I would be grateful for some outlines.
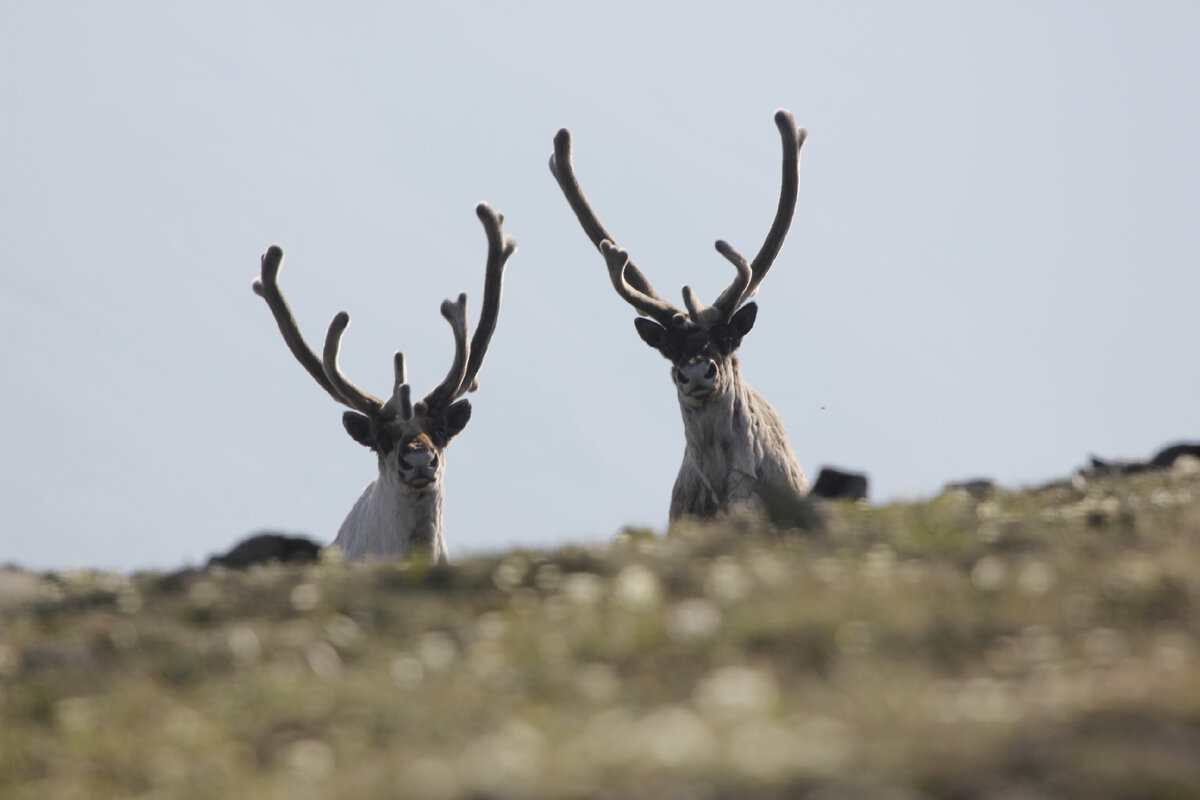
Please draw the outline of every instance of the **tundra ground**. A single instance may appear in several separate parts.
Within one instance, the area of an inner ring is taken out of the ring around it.
[[[679,525],[667,535],[627,531],[609,545],[468,559],[451,566],[337,563],[167,574],[44,573],[0,569],[0,796],[8,798],[698,798],[1200,798],[1200,475],[1190,459],[1173,469],[1014,491],[950,491],[924,502],[824,505],[821,531],[781,533],[749,516],[710,526]]]

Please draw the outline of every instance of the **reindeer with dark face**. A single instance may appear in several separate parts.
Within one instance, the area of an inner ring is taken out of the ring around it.
[[[682,287],[686,314],[660,296],[599,221],[580,188],[572,167],[570,131],[562,129],[556,134],[550,168],[586,234],[604,257],[613,288],[641,315],[633,321],[641,338],[670,361],[681,409],[686,439],[684,458],[672,494],[670,517],[711,517],[745,501],[762,503],[764,496],[785,492],[798,497],[808,493],[808,483],[787,440],[785,428],[775,409],[742,378],[735,352],[755,322],[758,306],[750,301],[780,250],[792,221],[798,192],[799,153],[807,134],[786,110],[774,114],[783,145],[782,187],[774,222],[762,247],[751,263],[724,241],[717,241],[716,249],[735,266],[736,278],[711,306],[702,306],[690,286]]]
[[[481,202],[476,210],[487,234],[488,246],[483,305],[476,330],[468,345],[465,292],[441,305],[441,312],[452,328],[456,350],[448,376],[421,401],[412,404],[403,353],[394,354],[394,381],[392,394],[386,402],[358,388],[343,375],[337,362],[341,339],[350,319],[345,310],[334,316],[327,333],[321,358],[306,344],[276,281],[284,253],[278,246],[271,246],[261,258],[261,278],[254,280],[253,290],[266,300],[289,349],[305,369],[336,401],[353,409],[343,413],[343,426],[354,440],[376,452],[380,476],[369,484],[344,521],[334,542],[350,560],[369,556],[402,556],[417,551],[440,563],[448,560],[442,525],[444,451],[450,440],[464,429],[472,413],[469,401],[460,397],[477,388],[477,377],[497,322],[505,263],[516,249],[515,240],[502,234],[503,217]]]

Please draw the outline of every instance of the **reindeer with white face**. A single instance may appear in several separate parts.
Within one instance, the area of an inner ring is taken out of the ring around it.
[[[444,451],[450,440],[463,430],[471,415],[470,402],[460,397],[478,387],[476,378],[497,323],[505,263],[516,249],[516,242],[502,233],[503,217],[483,202],[475,209],[487,235],[488,247],[483,305],[473,338],[467,342],[466,293],[443,303],[440,311],[453,330],[456,350],[449,373],[423,400],[412,404],[403,353],[394,354],[394,381],[392,395],[386,402],[356,387],[340,371],[337,361],[341,338],[350,320],[345,310],[337,314],[329,326],[321,358],[306,344],[276,281],[284,253],[278,246],[271,246],[261,258],[261,277],[253,282],[253,290],[265,299],[290,350],[305,369],[336,401],[354,410],[343,412],[343,426],[354,440],[376,452],[380,476],[369,484],[344,521],[333,544],[341,549],[348,560],[371,556],[405,556],[416,551],[437,562],[448,561],[442,526]]]
[[[614,290],[641,315],[633,321],[640,337],[672,363],[671,374],[677,390],[687,442],[684,457],[671,497],[670,519],[686,516],[711,517],[743,502],[760,502],[783,491],[797,498],[808,494],[808,483],[787,439],[785,428],[775,409],[743,379],[735,353],[756,319],[757,305],[749,302],[778,254],[790,226],[798,194],[799,153],[807,134],[784,109],[774,115],[783,145],[782,187],[774,222],[762,247],[751,263],[724,241],[717,241],[716,249],[736,267],[736,278],[709,308],[701,304],[690,286],[682,287],[686,314],[661,297],[598,220],[578,184],[571,161],[570,131],[562,129],[556,134],[550,168],[586,234],[604,256]]]

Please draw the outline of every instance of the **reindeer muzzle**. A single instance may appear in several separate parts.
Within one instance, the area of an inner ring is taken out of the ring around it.
[[[715,363],[710,358],[687,363],[676,368],[676,380],[680,393],[688,399],[703,400],[711,396],[717,390],[718,371]]]

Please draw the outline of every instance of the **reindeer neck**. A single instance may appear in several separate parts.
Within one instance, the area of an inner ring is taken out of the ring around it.
[[[438,560],[439,555],[444,556],[445,550],[442,532],[443,487],[440,481],[430,491],[417,495],[391,495],[396,504],[393,513],[397,532],[402,535],[406,534],[406,552],[411,553],[426,549],[434,560]]]
[[[443,505],[443,490],[440,481],[435,490],[425,495],[413,506],[412,525],[409,536],[409,554],[424,551],[433,562],[443,562],[447,560],[447,551],[443,535],[442,513]]]
[[[688,450],[711,452],[715,443],[728,441],[736,430],[744,426],[752,390],[742,377],[736,358],[731,363],[731,384],[728,391],[698,408],[692,407],[679,398]]]
[[[447,553],[442,531],[443,488],[440,482],[429,491],[421,494],[401,494],[377,479],[366,490],[343,524],[336,542],[343,550],[347,558],[402,556],[425,549],[433,561],[446,561]]]

